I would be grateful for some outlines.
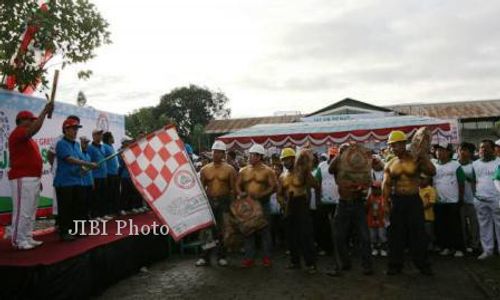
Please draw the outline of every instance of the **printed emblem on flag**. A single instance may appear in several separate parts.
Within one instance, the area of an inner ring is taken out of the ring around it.
[[[190,233],[209,226],[215,222],[206,196],[185,150],[184,144],[178,135],[174,126],[169,126],[155,132],[140,140],[122,152],[122,157],[129,170],[133,183],[163,223],[169,226],[171,235],[177,240]]]
[[[138,142],[137,146],[130,149],[132,151],[125,151],[123,155],[126,163],[130,165],[130,171],[134,176],[137,182],[146,193],[149,201],[153,202],[165,191],[175,172],[180,166],[186,164],[188,161],[183,149],[182,141],[179,138],[175,129],[171,128],[166,131],[162,131]]]

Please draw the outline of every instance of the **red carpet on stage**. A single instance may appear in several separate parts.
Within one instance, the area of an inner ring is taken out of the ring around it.
[[[61,241],[57,233],[53,232],[35,237],[45,243],[43,245],[32,250],[20,251],[13,248],[10,240],[0,240],[0,266],[27,266],[50,265],[80,255],[97,247],[117,241],[128,237],[130,232],[127,220],[127,227],[121,230],[122,235],[116,235],[117,231],[117,225],[116,220],[126,220],[131,219],[134,225],[136,225],[140,228],[145,225],[152,225],[155,220],[159,225],[159,222],[152,212],[139,215],[122,217],[107,222],[107,235],[83,236],[74,241],[69,242]]]

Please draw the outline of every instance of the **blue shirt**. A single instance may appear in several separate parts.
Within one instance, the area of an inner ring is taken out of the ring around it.
[[[57,168],[55,177],[53,183],[54,187],[81,186],[82,184],[81,168],[79,165],[68,163],[65,158],[72,157],[78,159],[82,159],[83,155],[81,152],[80,144],[75,141],[71,141],[65,138],[64,138],[57,142],[56,147]]]
[[[119,174],[121,178],[130,178],[130,174],[127,167],[126,166],[123,159],[122,159],[120,155],[119,162],[119,166],[120,164],[119,170]]]
[[[92,162],[98,163],[104,159],[105,157],[103,147],[101,144],[97,145],[93,143],[91,143],[88,147],[87,152],[89,155]],[[105,163],[101,163],[98,168],[92,170],[92,175],[94,179],[100,179],[107,178],[107,164]]]
[[[85,186],[93,186],[93,179],[92,172],[90,171],[83,173],[82,181],[82,185]],[[83,151],[85,152],[82,152],[83,160],[90,162],[91,162],[91,159],[87,151]]]
[[[118,157],[113,157],[113,158],[106,161],[107,167],[107,174],[110,175],[118,175],[118,167],[119,169]],[[102,147],[104,152],[104,157],[108,157],[111,155],[115,154],[115,150],[112,145],[107,144],[103,143]]]

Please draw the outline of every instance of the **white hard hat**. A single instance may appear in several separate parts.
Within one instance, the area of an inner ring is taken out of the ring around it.
[[[266,154],[266,152],[263,146],[259,144],[255,144],[249,149],[249,153],[256,153],[265,156]]]
[[[226,151],[227,148],[225,143],[221,141],[218,140],[214,142],[211,149],[214,150],[219,150]]]
[[[495,143],[496,146],[500,146],[500,139],[498,140],[496,140]]]

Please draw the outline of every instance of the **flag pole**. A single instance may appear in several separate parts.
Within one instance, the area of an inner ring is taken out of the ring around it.
[[[108,156],[101,160],[102,161],[97,162],[97,166],[99,166],[106,162],[107,161],[121,154],[126,148],[120,150],[115,152],[115,153]],[[91,170],[92,169],[85,166],[82,166],[82,171],[81,175],[83,175]]]
[[[52,87],[51,95],[49,101],[50,102],[54,103],[55,99],[56,92],[58,83],[59,74],[59,70],[55,70]],[[47,116],[48,120],[52,118],[52,112],[54,111],[50,111]]]

